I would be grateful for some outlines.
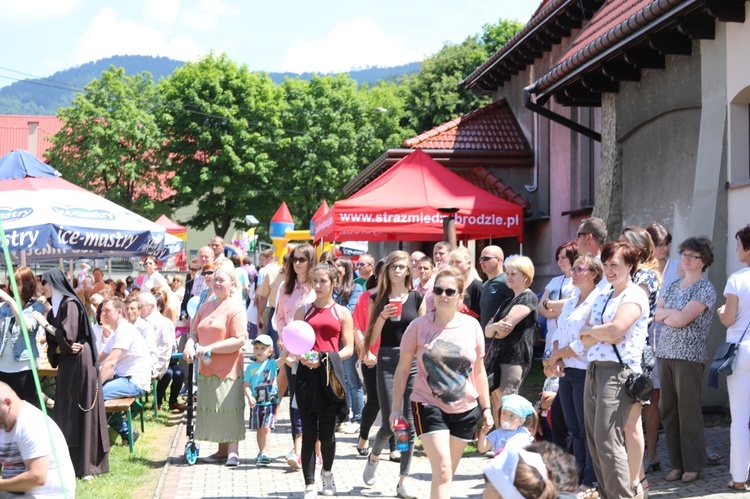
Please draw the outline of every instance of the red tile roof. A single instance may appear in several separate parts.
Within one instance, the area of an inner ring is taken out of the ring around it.
[[[531,209],[531,204],[509,186],[499,179],[488,170],[483,167],[476,167],[471,170],[452,170],[452,171],[471,183],[501,198],[514,203],[522,207],[526,210]]]
[[[537,81],[537,90],[543,90],[564,78],[587,63],[592,61],[628,37],[660,17],[679,6],[688,0],[607,0],[586,26],[585,25],[570,47],[551,70]]]
[[[530,152],[530,147],[511,109],[506,100],[502,99],[485,106],[456,119],[442,124],[431,130],[404,141],[403,146],[408,148],[419,149],[443,149],[475,151],[488,150],[514,152]]]
[[[13,150],[25,150],[30,152],[40,159],[44,161],[43,153],[52,145],[48,137],[58,132],[64,123],[55,116],[2,115],[0,115],[0,157]],[[36,134],[37,138],[35,150],[29,151],[30,139],[30,128],[33,123],[37,124]]]

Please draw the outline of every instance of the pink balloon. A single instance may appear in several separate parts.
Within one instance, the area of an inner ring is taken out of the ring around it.
[[[284,327],[282,334],[284,347],[291,353],[295,355],[301,355],[310,352],[315,342],[315,333],[311,325],[304,321],[298,320],[294,320]]]

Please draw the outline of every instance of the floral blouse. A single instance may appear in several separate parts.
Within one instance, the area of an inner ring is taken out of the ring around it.
[[[592,306],[589,323],[593,326],[612,322],[620,305],[628,303],[633,303],[639,306],[641,312],[635,323],[630,327],[621,341],[616,345],[623,363],[629,366],[635,373],[640,373],[643,347],[646,343],[649,308],[648,303],[648,298],[640,287],[634,283],[630,283],[626,289],[621,292],[619,296],[613,297],[613,291],[606,291],[599,295]],[[590,347],[588,353],[588,362],[600,361],[619,362],[614,350],[612,343],[601,341]]]
[[[656,354],[657,358],[685,360],[694,362],[705,363],[707,355],[707,339],[711,324],[716,297],[715,289],[709,280],[704,277],[684,289],[680,288],[681,279],[671,282],[662,293],[661,296],[665,304],[665,308],[681,310],[691,301],[695,301],[705,304],[706,308],[690,323],[682,327],[675,327],[664,324],[656,348]]]
[[[648,316],[648,327],[650,328],[653,323],[659,289],[659,281],[654,271],[650,269],[638,269],[633,276],[633,282],[640,286],[645,286],[648,290],[649,315]]]

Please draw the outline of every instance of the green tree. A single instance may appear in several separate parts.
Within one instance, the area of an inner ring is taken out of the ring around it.
[[[445,44],[441,50],[423,61],[419,72],[403,79],[406,107],[404,126],[421,133],[488,103],[490,99],[477,97],[470,91],[458,88],[458,83],[485,61],[487,56],[486,49],[476,36],[470,36],[462,44]]]
[[[367,163],[366,155],[372,154],[375,132],[368,119],[369,112],[355,81],[345,74],[333,76],[314,76],[308,81],[297,79],[286,79],[281,85],[285,107],[281,116],[283,135],[276,143],[274,157],[277,167],[274,176],[272,197],[276,197],[272,204],[274,211],[281,201],[286,201],[299,227],[306,227],[311,217],[323,199],[331,202],[342,197],[342,187]]]
[[[77,94],[71,106],[61,109],[58,116],[66,125],[51,138],[52,146],[44,155],[68,180],[91,190],[120,205],[152,219],[168,210],[167,205],[154,200],[163,197],[159,178],[158,161],[154,152],[162,144],[162,135],[154,119],[153,108],[157,96],[156,85],[148,71],[127,77],[123,68],[112,66],[102,73],[101,78],[92,80],[81,93]]]
[[[485,47],[488,56],[493,54],[518,33],[525,25],[517,20],[501,19],[495,24],[483,24],[482,29],[481,40]]]
[[[255,212],[255,205],[262,204],[263,198],[257,194],[267,192],[275,164],[268,151],[281,133],[279,114],[282,107],[281,93],[266,73],[251,73],[245,65],[238,66],[225,55],[210,54],[197,62],[186,64],[160,83],[160,91],[164,103],[157,113],[159,123],[167,138],[162,151],[162,157],[174,173],[171,184],[177,192],[171,200],[177,208],[197,203],[197,213],[185,222],[192,227],[203,229],[211,225],[217,235],[225,236],[232,223],[243,225],[245,215]]]

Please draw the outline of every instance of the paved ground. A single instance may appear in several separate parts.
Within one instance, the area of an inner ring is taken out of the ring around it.
[[[289,470],[283,458],[292,446],[288,412],[288,403],[285,399],[276,429],[272,436],[271,455],[273,462],[269,467],[256,467],[254,457],[258,452],[254,433],[248,430],[244,441],[240,443],[240,466],[229,469],[222,465],[201,463],[200,458],[196,465],[188,467],[183,456],[186,440],[184,424],[180,426],[154,497],[163,499],[216,497],[281,498],[301,498],[304,487],[301,472]],[[712,499],[750,497],[750,494],[733,493],[725,486],[728,481],[729,429],[725,427],[706,428],[707,443],[724,457],[720,462],[705,469],[698,480],[692,484],[668,483],[663,479],[670,469],[662,438],[658,449],[663,471],[649,474],[651,497],[662,499],[691,498],[703,497]],[[388,461],[386,452],[378,470],[377,481],[373,487],[366,487],[361,479],[366,459],[355,453],[356,435],[346,435],[339,433],[337,437],[337,451],[333,471],[339,496],[394,497],[398,477],[399,465]],[[483,489],[482,470],[488,459],[477,455],[463,457],[452,490],[452,497],[480,497]],[[429,497],[430,475],[429,464],[425,456],[414,456],[410,480],[419,497]],[[218,445],[204,442],[201,446],[200,456],[207,456],[216,451]]]

